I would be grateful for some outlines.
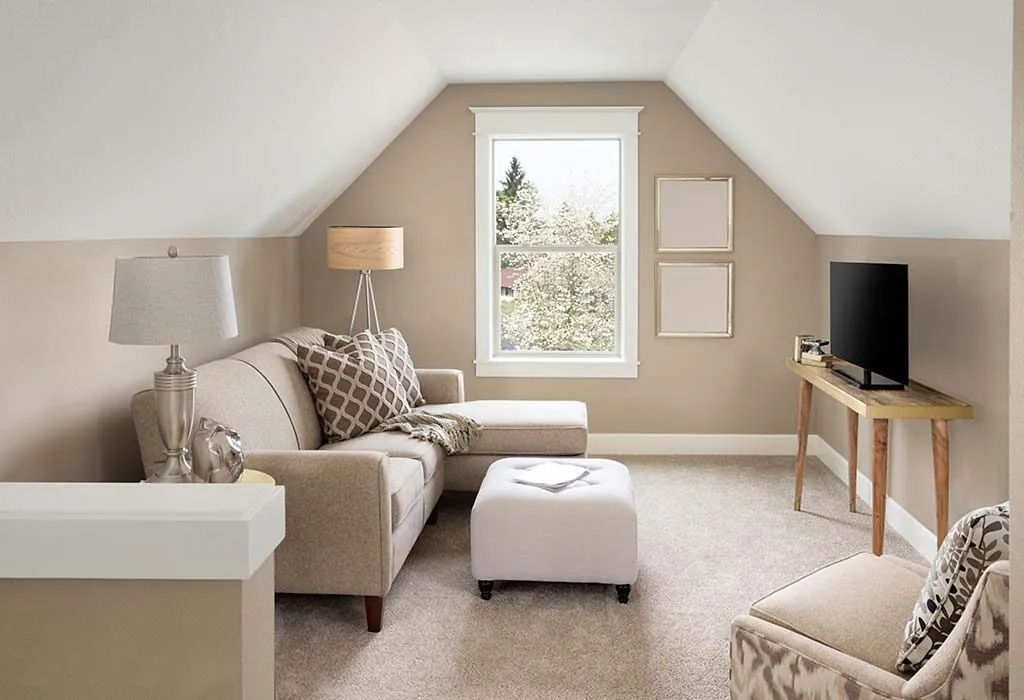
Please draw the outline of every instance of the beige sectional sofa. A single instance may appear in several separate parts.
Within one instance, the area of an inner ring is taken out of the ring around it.
[[[276,553],[276,591],[290,593],[359,595],[365,598],[368,629],[379,632],[384,598],[422,530],[430,522],[443,489],[477,490],[490,463],[508,455],[586,455],[588,431],[586,405],[575,401],[465,401],[461,370],[417,370],[427,405],[418,410],[457,412],[477,419],[484,428],[467,454],[446,456],[440,447],[396,432],[366,434],[341,443],[324,444],[314,404],[293,352],[281,343],[267,341],[224,359],[199,366],[195,418],[207,417],[236,429],[244,441],[246,467],[268,473],[286,490],[286,536]],[[152,390],[133,396],[132,413],[143,459],[150,465],[160,459],[163,449],[156,422]]]

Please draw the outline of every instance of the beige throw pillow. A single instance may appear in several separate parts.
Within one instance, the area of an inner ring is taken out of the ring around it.
[[[352,438],[369,431],[387,419],[407,413],[411,410],[405,391],[381,346],[368,334],[361,333],[335,351],[320,346],[298,345],[296,351],[299,367],[305,376],[314,400],[325,438],[329,443]]]
[[[329,349],[335,350],[343,347],[355,339],[361,339],[363,343],[367,337],[371,338],[381,345],[393,367],[406,393],[410,406],[417,407],[426,404],[415,370],[407,342],[397,328],[387,328],[374,335],[366,331],[358,333],[354,336],[335,335],[328,333],[324,333],[323,340],[325,346]]]

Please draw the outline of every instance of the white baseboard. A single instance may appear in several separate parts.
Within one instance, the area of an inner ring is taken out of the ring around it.
[[[937,546],[935,534],[914,517],[890,496],[886,497],[886,524],[899,534],[920,554],[929,562],[936,556]],[[817,434],[808,438],[808,453],[819,458],[844,484],[849,485],[848,468],[848,460]],[[857,471],[857,498],[866,504],[870,512],[873,490],[871,479],[862,472]]]
[[[797,446],[796,435],[786,434],[636,434],[592,433],[588,441],[588,453],[595,455],[751,455],[782,456],[795,455]],[[886,505],[886,523],[929,562],[934,558],[937,548],[934,534],[889,496]],[[808,437],[808,454],[819,458],[844,484],[848,484],[848,460],[817,434]],[[858,471],[857,480],[858,498],[870,506],[873,491],[871,481],[864,473]]]

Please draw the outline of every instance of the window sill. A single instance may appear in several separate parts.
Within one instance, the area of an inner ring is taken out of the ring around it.
[[[477,377],[536,377],[559,378],[638,378],[638,362],[628,362],[621,358],[603,358],[597,359],[575,358],[555,359],[547,358],[508,358],[481,360],[475,361],[475,373]]]

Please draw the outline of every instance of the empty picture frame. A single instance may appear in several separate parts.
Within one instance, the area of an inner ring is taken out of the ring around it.
[[[657,247],[659,253],[686,252],[731,252],[733,248],[733,177],[686,177],[664,176],[656,178],[656,225]]]
[[[660,337],[733,337],[733,262],[657,262],[656,335]]]

